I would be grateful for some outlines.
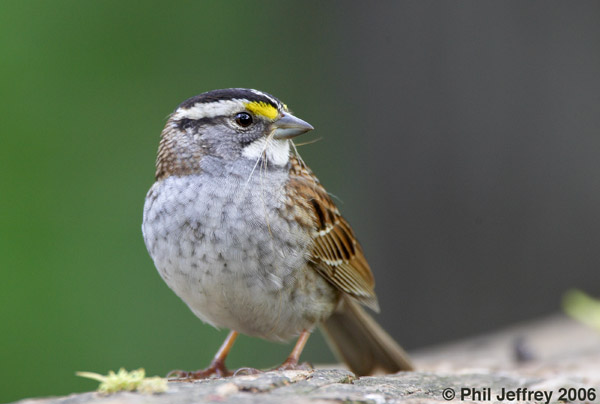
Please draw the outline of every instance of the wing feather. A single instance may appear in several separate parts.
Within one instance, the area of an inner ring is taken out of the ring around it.
[[[347,221],[342,217],[333,201],[314,175],[295,155],[290,158],[291,165],[288,189],[302,214],[298,217],[310,228],[314,242],[312,247],[310,260],[314,265],[315,269],[338,289],[378,312],[378,304],[374,289],[374,279],[361,247]]]

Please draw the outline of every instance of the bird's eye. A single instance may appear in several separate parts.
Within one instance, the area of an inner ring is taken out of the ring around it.
[[[244,127],[244,128],[249,126],[253,123],[253,119],[251,115],[245,112],[239,112],[241,113],[237,113],[235,117],[235,121],[239,126]]]

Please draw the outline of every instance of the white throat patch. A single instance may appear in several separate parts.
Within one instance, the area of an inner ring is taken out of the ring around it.
[[[289,161],[290,145],[288,140],[267,139],[266,137],[261,137],[250,144],[243,149],[242,155],[247,158],[256,161],[264,155],[269,163],[279,166],[285,166]]]

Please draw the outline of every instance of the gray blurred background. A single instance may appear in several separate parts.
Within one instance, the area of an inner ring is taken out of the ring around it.
[[[178,368],[193,370],[206,366],[226,334],[199,322],[159,278],[145,249],[140,230],[143,200],[153,180],[155,154],[165,118],[183,99],[217,87],[252,87],[273,93],[317,129],[298,142],[320,141],[299,147],[303,157],[338,200],[342,212],[353,225],[375,273],[382,312],[378,319],[409,351],[488,331],[560,310],[561,295],[572,286],[600,295],[600,158],[600,2],[497,1],[305,2],[157,2],[6,1],[0,2],[0,133],[0,272],[0,401],[94,389],[96,383],[74,377],[76,369],[106,373],[109,369],[145,367],[152,376]],[[267,367],[280,363],[292,347],[241,337],[231,353],[229,366]],[[309,343],[303,358],[315,364],[334,360],[318,333]]]

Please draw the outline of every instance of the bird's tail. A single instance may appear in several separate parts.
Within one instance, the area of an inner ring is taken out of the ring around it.
[[[360,376],[370,375],[378,372],[389,373],[413,370],[414,368],[407,354],[381,326],[356,302],[346,297],[336,312],[326,321],[321,325],[330,346],[339,358],[343,360],[354,373]]]

